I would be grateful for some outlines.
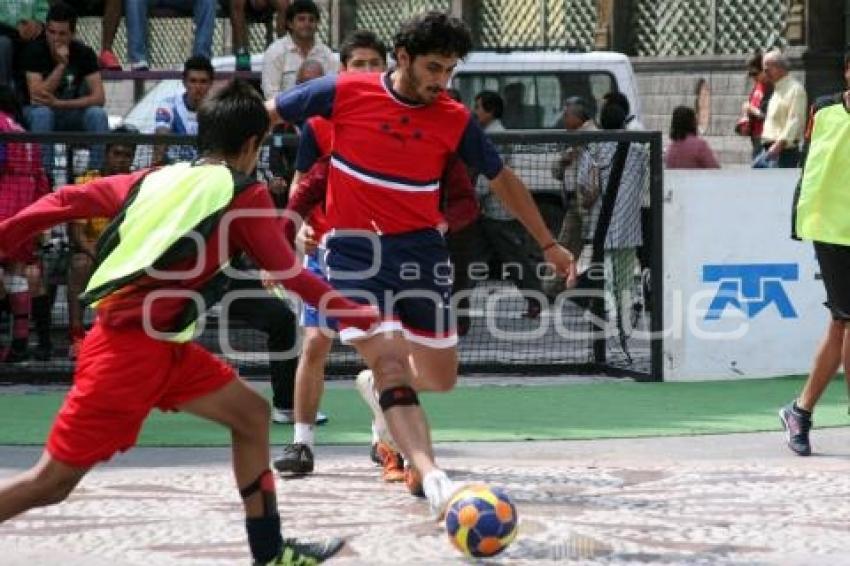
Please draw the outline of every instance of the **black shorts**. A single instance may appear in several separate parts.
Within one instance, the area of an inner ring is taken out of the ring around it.
[[[830,309],[834,320],[850,322],[850,246],[815,242],[814,247],[826,291],[827,299],[825,306]]]

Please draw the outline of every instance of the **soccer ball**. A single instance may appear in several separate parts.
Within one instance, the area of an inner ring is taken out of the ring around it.
[[[505,492],[500,489],[479,485],[465,487],[456,494],[449,503],[445,522],[448,536],[453,545],[465,555],[473,557],[488,557],[501,553],[516,537],[518,518],[516,508]]]

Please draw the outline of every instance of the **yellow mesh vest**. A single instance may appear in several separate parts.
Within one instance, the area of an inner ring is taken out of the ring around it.
[[[796,233],[801,239],[850,246],[850,116],[842,104],[834,104],[818,111],[815,117],[811,143],[801,184],[800,196],[797,204]]]

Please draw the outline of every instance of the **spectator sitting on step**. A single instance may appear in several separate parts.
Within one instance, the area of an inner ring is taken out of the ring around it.
[[[197,135],[198,127],[196,113],[199,106],[210,90],[214,79],[214,70],[208,57],[197,55],[189,58],[184,64],[182,79],[185,91],[163,99],[155,111],[155,134],[164,134]],[[195,159],[197,155],[197,147],[193,145],[176,145],[168,147],[164,145],[154,146],[153,164],[158,165],[179,161],[185,161]]]
[[[108,131],[108,119],[103,106],[105,102],[104,90],[95,53],[91,48],[74,39],[77,17],[72,7],[58,1],[48,10],[45,37],[30,43],[23,52],[21,63],[26,79],[28,104],[23,111],[31,131],[40,133],[58,131],[84,131],[92,133],[103,133]],[[91,168],[101,168],[103,159],[103,145],[91,147],[89,164]],[[43,144],[42,155],[47,175],[51,176],[53,165],[53,148],[51,144]]]
[[[288,33],[271,44],[264,54],[262,74],[262,89],[266,98],[273,98],[279,93],[290,89],[296,84],[297,72],[303,62],[307,59],[315,59],[321,63],[326,73],[336,73],[338,65],[332,51],[316,37],[320,14],[318,7],[312,0],[294,0],[287,8],[285,17]]]
[[[148,13],[150,9],[161,8],[174,9],[181,12],[192,13],[195,27],[193,35],[194,39],[192,55],[202,55],[208,58],[212,57],[212,45],[217,6],[216,0],[125,0],[125,13],[128,41],[128,51],[131,70],[140,71],[149,70],[148,29]]]
[[[235,59],[235,70],[240,71],[251,71],[251,64],[247,22],[249,14],[253,20],[269,17],[271,12],[276,13],[275,28],[277,37],[282,37],[286,32],[286,21],[285,14],[289,4],[289,0],[229,0],[229,8],[232,33],[232,42]]]

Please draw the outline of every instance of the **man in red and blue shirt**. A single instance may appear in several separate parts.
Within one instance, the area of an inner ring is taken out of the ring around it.
[[[331,284],[353,298],[378,304],[385,320],[369,333],[343,328],[340,338],[356,347],[373,372],[369,376],[377,396],[372,408],[379,405],[394,440],[422,480],[421,486],[434,514],[440,516],[455,487],[434,462],[428,427],[411,382],[415,365],[418,390],[445,391],[453,387],[457,378],[457,335],[450,318],[451,268],[444,240],[437,228],[445,222],[439,210],[440,178],[452,153],[490,179],[492,190],[524,225],[543,250],[545,259],[570,280],[576,279],[573,256],[553,239],[524,184],[503,163],[466,108],[445,95],[445,89],[458,60],[471,50],[471,35],[464,22],[440,12],[428,12],[406,23],[395,37],[393,53],[398,66],[388,73],[344,74],[312,81],[265,103],[273,119],[297,123],[316,114],[332,119],[333,133],[327,200],[327,218],[333,229],[327,240],[326,266]]]

